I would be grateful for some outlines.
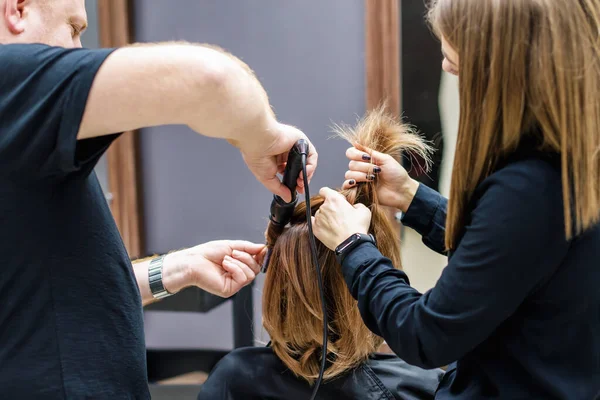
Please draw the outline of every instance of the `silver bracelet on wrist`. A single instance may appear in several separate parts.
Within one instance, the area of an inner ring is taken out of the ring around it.
[[[173,295],[164,288],[162,273],[163,269],[163,262],[166,255],[162,255],[162,256],[155,258],[150,262],[148,270],[149,285],[153,296],[156,299],[161,299]]]

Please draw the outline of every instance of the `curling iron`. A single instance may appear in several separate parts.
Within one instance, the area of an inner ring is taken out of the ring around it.
[[[302,157],[307,157],[309,148],[307,141],[301,138],[289,152],[288,158],[283,175],[282,182],[291,192],[291,198],[290,202],[285,202],[279,195],[274,195],[270,208],[270,221],[282,230],[290,221],[297,203],[297,194],[296,189],[298,179],[303,170]],[[271,254],[271,250],[269,247],[262,268],[262,273],[266,272]]]
[[[312,216],[310,202],[310,196],[306,166],[309,149],[308,143],[305,139],[300,139],[289,152],[287,163],[283,174],[282,183],[291,191],[291,198],[290,202],[285,202],[281,197],[274,195],[271,205],[270,212],[270,222],[282,231],[290,221],[297,203],[297,194],[296,189],[298,179],[301,173],[303,174],[306,208],[306,216],[309,235],[312,259],[315,266],[317,279],[320,295],[323,318],[323,339],[320,372],[312,391],[311,400],[315,400],[324,375],[327,357],[328,325],[328,320],[322,276],[318,260],[316,244],[312,229]],[[262,268],[262,272],[266,272],[270,260],[272,248],[268,248]]]

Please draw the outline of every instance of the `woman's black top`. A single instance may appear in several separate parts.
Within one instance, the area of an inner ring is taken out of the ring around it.
[[[423,294],[410,287],[407,275],[392,266],[371,243],[361,244],[346,257],[342,267],[346,282],[358,303],[364,321],[371,330],[384,338],[397,355],[409,363],[426,368],[452,364],[440,385],[435,399],[549,399],[590,400],[600,398],[600,225],[569,241],[565,240],[563,203],[559,157],[546,155],[526,148],[513,156],[477,187],[468,215],[468,220],[459,244],[449,258],[447,266],[433,289]],[[422,184],[402,221],[422,235],[424,244],[443,254],[447,199]]]
[[[254,347],[235,350],[220,360],[211,373],[207,381],[202,386],[197,400],[308,400],[312,393],[312,387],[305,381],[292,374],[269,347]],[[435,391],[444,372],[438,369],[426,370],[407,364],[394,355],[386,354],[374,354],[371,358],[349,373],[330,381],[323,382],[318,392],[317,399],[380,400],[420,400],[433,399]]]

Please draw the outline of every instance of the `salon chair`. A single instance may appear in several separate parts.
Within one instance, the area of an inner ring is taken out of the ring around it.
[[[200,385],[164,385],[155,383],[191,372],[202,372],[209,373],[220,359],[226,355],[228,351],[199,349],[187,350],[159,350],[147,349],[147,357],[148,377],[150,384],[150,389],[153,400],[180,400],[195,399],[199,391]],[[231,298],[225,299],[214,295],[195,287],[187,288],[175,295],[164,299],[160,302],[154,303],[145,307],[145,311],[161,311],[206,313],[227,301],[233,301],[233,308],[232,308],[234,348],[254,346],[253,327],[253,300],[252,295],[253,285],[248,285]]]

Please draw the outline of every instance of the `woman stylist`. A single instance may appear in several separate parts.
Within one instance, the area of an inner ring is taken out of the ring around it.
[[[369,179],[380,179],[379,202],[404,210],[403,223],[417,230],[431,249],[449,256],[449,263],[435,287],[423,295],[409,286],[408,278],[379,253],[366,236],[360,236],[340,253],[345,278],[369,329],[385,338],[396,354],[411,364],[429,368],[450,365],[436,396],[440,399],[596,399],[600,394],[600,163],[600,3],[596,0],[439,0],[433,4],[429,20],[442,41],[444,70],[459,75],[460,121],[450,199],[412,181],[393,158],[369,151],[349,150],[350,165],[345,188]],[[314,220],[314,233],[330,250],[351,242],[354,233],[367,233],[371,213],[365,207],[351,207],[341,195],[326,188],[320,192],[327,198]]]

